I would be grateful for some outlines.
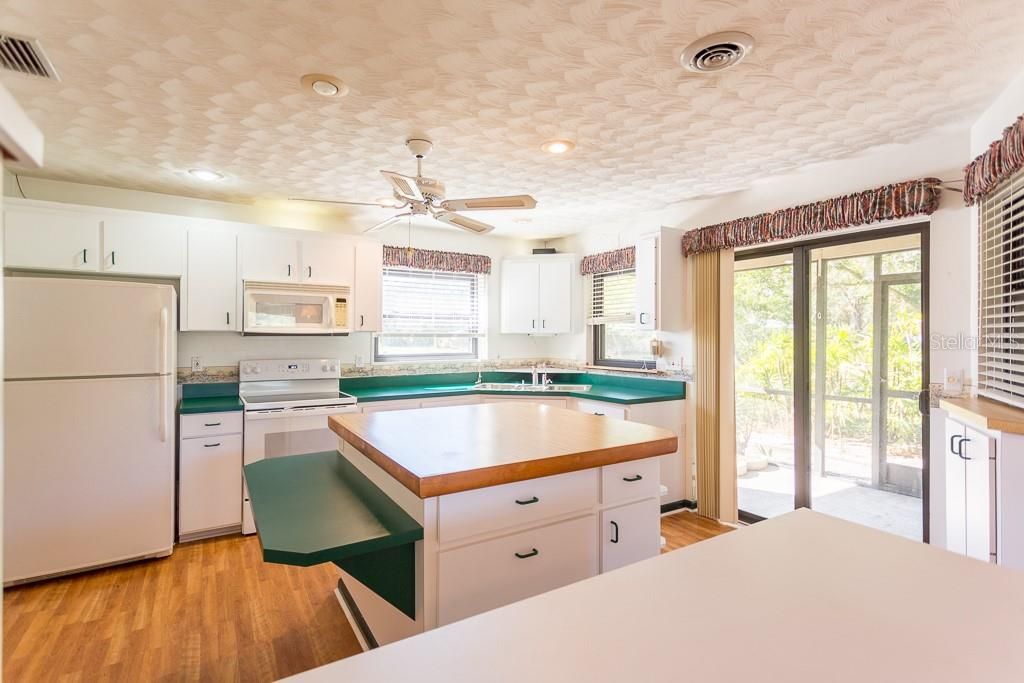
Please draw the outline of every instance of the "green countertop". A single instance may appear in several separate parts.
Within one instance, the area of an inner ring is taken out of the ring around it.
[[[182,385],[182,398],[178,407],[179,414],[188,414],[243,411],[243,405],[238,396],[238,383],[207,383],[205,384],[188,384]]]
[[[482,391],[475,388],[476,373],[454,373],[432,375],[354,378],[342,379],[341,390],[356,397],[359,402],[368,402],[423,398],[437,398],[478,394],[497,396],[533,396],[572,397],[623,404],[632,404],[685,399],[685,383],[681,381],[582,373],[561,373],[556,376],[559,383],[590,384],[592,389],[582,392],[565,392],[518,390],[510,391]],[[523,373],[497,372],[484,372],[483,382],[529,382],[531,378]]]

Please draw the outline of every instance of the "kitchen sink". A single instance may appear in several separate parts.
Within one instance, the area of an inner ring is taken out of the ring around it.
[[[529,392],[585,392],[590,390],[592,385],[580,384],[551,384],[543,385],[539,384],[511,383],[493,383],[480,383],[475,385],[476,389],[488,391]]]

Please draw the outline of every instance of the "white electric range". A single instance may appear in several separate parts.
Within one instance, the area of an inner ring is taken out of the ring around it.
[[[327,416],[358,411],[355,398],[339,390],[340,364],[336,359],[278,359],[241,361],[239,393],[244,406],[244,465],[267,458],[282,457],[337,449],[337,437],[327,426]],[[243,487],[243,533],[250,534],[256,531],[253,520],[247,487]]]

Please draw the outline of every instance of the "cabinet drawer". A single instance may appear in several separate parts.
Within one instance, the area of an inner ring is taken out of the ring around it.
[[[241,524],[242,472],[242,438],[240,434],[233,434],[190,439],[182,442],[180,452],[179,491],[178,520],[181,535],[202,531]]]
[[[591,515],[440,553],[439,568],[438,621],[442,625],[566,585],[593,576],[598,572],[596,515]]]
[[[626,419],[626,409],[624,406],[582,399],[577,399],[576,404],[576,409],[581,412],[617,419]]]
[[[619,501],[648,497],[659,497],[660,465],[659,458],[648,458],[642,460],[632,461],[601,467],[602,491],[602,502],[606,504]]]
[[[220,434],[234,434],[242,432],[242,412],[219,412],[217,413],[207,413],[182,415],[180,421],[180,438],[187,438],[202,437]]]
[[[566,408],[566,399],[562,398],[544,398],[528,396],[524,397],[511,397],[488,395],[484,395],[480,398],[482,403],[492,403],[513,402],[532,403],[554,407],[562,408]]]
[[[585,511],[597,504],[598,473],[596,468],[446,495],[439,498],[439,539],[441,543],[524,524],[528,524],[576,511]]]

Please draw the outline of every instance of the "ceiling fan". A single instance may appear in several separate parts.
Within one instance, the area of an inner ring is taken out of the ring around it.
[[[416,215],[426,215],[443,222],[476,234],[484,234],[493,230],[495,226],[461,215],[459,211],[522,209],[533,209],[537,202],[531,195],[518,195],[460,199],[445,199],[445,184],[439,180],[422,176],[422,159],[430,153],[434,144],[429,140],[421,138],[411,138],[406,141],[406,145],[417,161],[417,172],[415,177],[384,170],[379,171],[391,185],[396,203],[345,201],[293,198],[297,200],[345,205],[372,206],[407,210],[368,228],[365,232],[377,231]]]

